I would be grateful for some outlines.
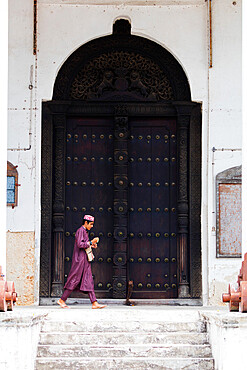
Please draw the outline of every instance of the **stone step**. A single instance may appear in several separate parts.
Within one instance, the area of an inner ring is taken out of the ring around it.
[[[94,332],[98,333],[107,332],[129,332],[148,333],[181,332],[194,332],[199,333],[206,332],[205,324],[201,321],[185,322],[172,322],[152,321],[148,322],[142,321],[109,321],[105,320],[99,321],[86,321],[86,319],[79,321],[76,320],[72,321],[45,321],[42,327],[42,332],[58,332],[58,331],[62,333],[67,332]]]
[[[200,345],[208,343],[208,337],[207,333],[195,333],[179,332],[179,336],[177,332],[157,333],[144,333],[134,332],[130,333],[116,332],[110,332],[97,334],[95,333],[82,333],[68,332],[61,334],[61,332],[51,333],[40,333],[40,344],[51,344],[64,345],[68,344],[81,345],[89,345],[93,343],[95,345],[103,345],[136,344],[183,344],[198,344]]]
[[[35,370],[42,370],[53,369],[57,370],[66,369],[80,370],[85,369],[96,370],[104,368],[107,369],[116,369],[120,370],[133,369],[137,370],[152,369],[160,370],[158,369],[173,370],[213,370],[214,368],[214,360],[211,358],[204,359],[198,358],[159,358],[151,357],[147,358],[143,357],[113,358],[91,358],[60,358],[58,362],[58,358],[37,358]]]
[[[167,345],[150,344],[134,345],[112,345],[98,346],[94,345],[39,345],[38,348],[37,357],[56,357],[60,359],[66,357],[88,357],[86,358],[95,357],[115,357],[113,358],[122,357],[157,357],[196,358],[204,358],[212,356],[210,345],[189,345],[185,344]]]
[[[174,309],[152,308],[146,309],[131,307],[129,308],[119,308],[100,310],[92,310],[88,308],[73,308],[69,310],[55,310],[51,312],[42,325],[36,363],[36,370],[59,369],[99,369],[103,368],[110,369],[180,369],[201,370],[214,369],[214,364],[206,330],[205,322],[201,320],[198,311],[187,309],[180,310]]]

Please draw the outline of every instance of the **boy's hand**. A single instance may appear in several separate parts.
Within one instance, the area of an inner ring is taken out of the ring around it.
[[[95,238],[91,240],[92,244],[93,249],[94,248],[97,248],[97,244],[99,240],[98,236],[97,238],[96,236]]]

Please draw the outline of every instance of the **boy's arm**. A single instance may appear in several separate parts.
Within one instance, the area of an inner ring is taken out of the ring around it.
[[[76,237],[77,246],[80,248],[86,249],[87,248],[91,245],[87,234],[86,231],[79,229],[77,232],[75,237]]]

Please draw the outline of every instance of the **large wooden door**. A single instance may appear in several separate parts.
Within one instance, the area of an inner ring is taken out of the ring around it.
[[[116,20],[112,35],[92,40],[73,52],[59,70],[54,86],[52,101],[42,103],[42,124],[41,243],[40,278],[40,295],[42,299],[61,296],[70,265],[74,241],[73,234],[80,223],[84,211],[96,215],[95,234],[102,233],[100,245],[93,267],[96,288],[103,296],[126,297],[126,281],[132,277],[135,283],[134,296],[158,297],[201,297],[201,105],[191,101],[190,87],[183,69],[171,53],[153,41],[131,34],[131,25],[125,20]],[[165,141],[155,141],[149,146],[143,140],[131,141],[130,136],[144,136],[152,125],[152,138],[159,134],[160,127],[168,132],[169,154],[165,157],[167,147]],[[136,155],[141,159],[147,153],[153,160],[145,163],[148,172],[142,172],[143,162],[130,162],[130,158]],[[130,186],[131,182],[143,183],[150,180],[163,184],[158,187]],[[85,152],[77,144],[90,146],[90,163],[81,159]],[[93,147],[96,142],[99,151],[97,155],[114,159],[100,164]],[[105,134],[114,136],[111,145],[98,137]],[[172,139],[178,139],[177,158],[172,161],[176,143]],[[137,208],[143,208],[144,200],[151,211],[139,212]],[[169,160],[166,164],[155,159],[163,156]],[[168,185],[156,179],[163,174]],[[145,124],[134,117],[146,117]],[[88,177],[88,181],[83,181],[84,168]],[[176,130],[172,119],[163,117],[176,117]],[[81,135],[87,135],[89,142],[83,141]],[[178,260],[178,282],[176,280],[177,256]],[[128,140],[121,128],[128,130]],[[105,182],[112,182],[113,186],[106,187]],[[148,233],[144,238],[135,234]],[[93,127],[98,136],[93,139]],[[68,137],[64,147],[65,130]],[[65,157],[79,157],[70,161]],[[177,181],[173,180],[177,169]],[[136,207],[138,213],[129,210]],[[141,206],[133,204],[141,201]],[[113,212],[107,210],[112,207]]]
[[[127,167],[128,186],[127,215],[127,260],[126,279],[134,281],[133,297],[140,298],[166,298],[177,297],[177,215],[176,211],[177,191],[177,170],[176,119],[129,119],[129,134],[127,140],[127,154],[128,158]],[[114,135],[114,122],[112,118],[71,118],[67,119],[66,138],[66,169],[65,200],[66,205],[65,226],[65,281],[70,268],[73,251],[75,231],[81,226],[83,214],[93,214],[95,218],[95,225],[90,234],[90,238],[97,234],[100,238],[99,248],[95,251],[95,260],[92,265],[96,291],[99,297],[111,297],[113,284],[114,232],[114,180],[115,170],[119,171],[119,164],[114,164],[114,143],[117,139]]]
[[[129,279],[134,281],[134,290],[133,297],[144,298],[169,298],[177,297],[177,166],[176,121],[172,119],[140,119],[130,121],[129,160],[129,249],[129,266],[128,271]]]

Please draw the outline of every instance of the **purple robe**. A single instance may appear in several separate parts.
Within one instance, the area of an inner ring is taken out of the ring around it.
[[[82,225],[77,231],[75,237],[74,251],[73,252],[71,269],[66,283],[64,288],[70,290],[78,290],[86,292],[90,291],[94,291],[94,283],[91,270],[91,265],[87,258],[85,249],[89,247],[89,239],[88,234],[85,228]]]

